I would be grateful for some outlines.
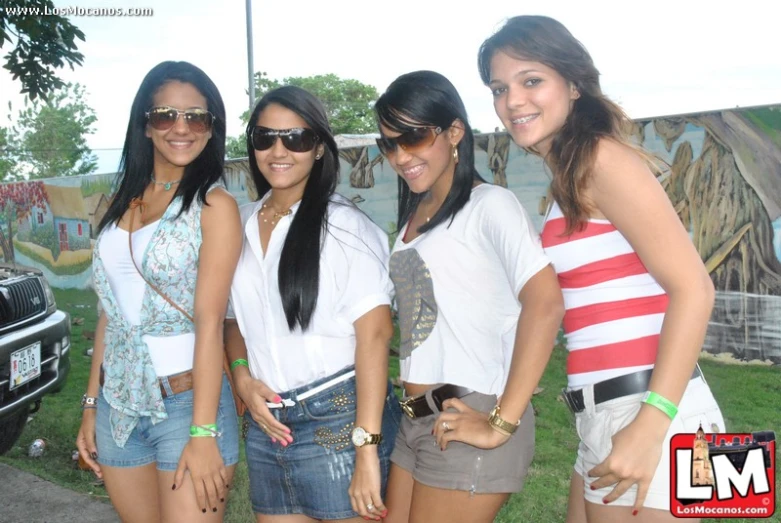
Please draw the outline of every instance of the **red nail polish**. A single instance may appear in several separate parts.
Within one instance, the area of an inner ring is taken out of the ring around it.
[[[281,403],[282,401],[282,400],[281,396],[277,395],[274,398],[274,402],[277,403]]]
[[[592,491],[596,490],[596,486],[595,488],[592,484],[590,487],[590,488]]]
[[[638,510],[633,510],[632,515],[635,516],[638,514]]]
[[[609,503],[608,500],[604,499],[602,500],[604,504],[608,504]]]

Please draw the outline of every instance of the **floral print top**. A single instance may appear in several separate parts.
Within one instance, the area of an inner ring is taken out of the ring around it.
[[[194,332],[194,324],[148,285],[144,291],[140,325],[131,325],[120,311],[112,292],[100,254],[101,233],[98,238],[93,253],[93,273],[94,285],[107,319],[105,338],[103,396],[111,407],[110,420],[112,435],[118,446],[123,447],[141,416],[149,416],[153,424],[168,419],[156,373],[143,336],[168,336]],[[175,303],[192,316],[202,235],[200,222],[202,205],[195,199],[188,211],[177,217],[183,199],[178,195],[172,201],[158,223],[139,267],[146,279],[153,283]],[[222,184],[215,184],[210,190]]]

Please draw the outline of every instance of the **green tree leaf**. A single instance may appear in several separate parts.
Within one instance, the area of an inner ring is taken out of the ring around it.
[[[77,65],[82,65],[84,57],[77,49],[76,39],[85,41],[84,33],[62,16],[50,14],[55,7],[52,0],[3,0],[0,12],[0,50],[14,46],[5,56],[4,68],[10,72],[14,80],[19,80],[22,86],[21,93],[26,94],[33,101],[39,97],[46,100],[50,92],[63,87],[65,83],[55,75],[55,70],[67,65],[72,69]]]

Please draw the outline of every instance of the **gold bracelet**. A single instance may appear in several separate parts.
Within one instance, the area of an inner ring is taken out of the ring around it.
[[[498,404],[490,411],[488,421],[492,428],[505,435],[510,436],[515,432],[520,424],[520,419],[514,424],[507,421],[500,417],[500,407]]]

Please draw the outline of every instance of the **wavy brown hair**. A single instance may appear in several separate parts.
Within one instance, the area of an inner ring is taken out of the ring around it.
[[[644,158],[652,169],[656,171],[656,165],[650,155],[632,143],[631,134],[634,125],[622,109],[603,94],[599,81],[599,73],[585,47],[559,21],[543,16],[516,16],[508,20],[500,30],[483,42],[478,55],[478,66],[482,81],[488,86],[491,79],[491,59],[499,51],[520,59],[539,62],[555,70],[566,80],[574,85],[580,95],[574,102],[566,121],[553,140],[549,153],[544,159],[552,172],[551,194],[560,207],[567,221],[566,235],[585,227],[591,210],[582,195],[594,171],[598,142],[602,139],[610,139],[633,148]],[[539,155],[538,151],[530,149],[531,153]]]

